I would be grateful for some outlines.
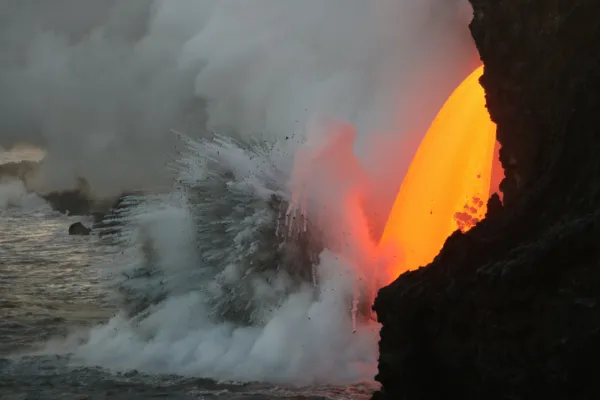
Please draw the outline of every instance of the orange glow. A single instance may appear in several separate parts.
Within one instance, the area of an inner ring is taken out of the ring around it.
[[[384,261],[390,283],[401,273],[429,264],[439,252],[448,236],[457,229],[468,230],[486,214],[486,203],[490,189],[495,143],[496,126],[490,119],[485,103],[485,93],[478,81],[484,69],[480,67],[461,83],[444,105],[424,137],[404,179],[387,222],[378,250]]]

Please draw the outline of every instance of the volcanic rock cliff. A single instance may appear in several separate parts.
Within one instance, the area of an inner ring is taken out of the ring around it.
[[[480,83],[485,88],[489,112],[497,125],[505,177],[501,187],[504,194],[504,208],[493,196],[486,219],[466,234],[456,233],[449,238],[440,254],[430,265],[404,274],[380,292],[373,306],[382,324],[378,380],[383,385],[375,399],[596,399],[600,397],[600,215],[600,0],[471,0],[475,12],[470,28],[486,69]]]

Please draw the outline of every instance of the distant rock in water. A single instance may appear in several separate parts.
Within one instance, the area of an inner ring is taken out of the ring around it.
[[[79,222],[72,224],[69,228],[69,235],[78,235],[82,236],[89,235],[91,231],[91,229],[87,227],[80,222]]]
[[[34,191],[47,202],[53,210],[66,214],[82,216],[89,215],[93,215],[97,222],[103,219],[105,215],[111,212],[111,211],[126,194],[100,199],[92,197],[90,185],[85,178],[78,178],[77,186],[73,189],[40,193],[31,187],[30,183],[35,174],[39,171],[41,163],[37,161],[19,161],[0,164],[0,181],[5,180],[12,180],[16,179],[22,181],[28,191]]]
[[[42,196],[54,210],[71,215],[88,215],[90,212],[92,201],[79,190],[69,190],[71,191],[53,192]]]
[[[62,191],[50,192],[51,193],[41,195],[49,204],[54,210],[71,215],[89,215],[91,211],[93,203],[89,195],[89,184],[84,178],[79,178],[77,187],[75,189]]]
[[[89,183],[83,178],[79,178],[78,183],[76,188],[70,190],[56,191],[41,195],[55,211],[70,215],[85,216],[93,216],[94,220],[94,228],[103,228],[107,225],[114,224],[114,221],[110,222],[108,220],[114,219],[115,210],[120,210],[131,206],[127,200],[132,196],[136,196],[143,193],[133,191],[125,192],[118,196],[100,198],[92,197]]]

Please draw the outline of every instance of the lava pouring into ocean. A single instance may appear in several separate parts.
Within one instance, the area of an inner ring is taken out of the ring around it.
[[[484,91],[479,82],[484,67],[479,67],[457,87],[438,114],[421,143],[405,177],[389,216],[377,250],[385,272],[388,276],[386,284],[392,281],[403,272],[427,265],[439,252],[448,236],[458,229],[467,231],[485,216],[487,199],[489,195],[496,140],[496,126],[491,120],[486,108]]]
[[[320,234],[329,249],[351,266],[358,280],[354,292],[354,303],[367,307],[360,314],[369,314],[370,306],[379,288],[390,283],[402,273],[429,264],[439,252],[447,238],[456,230],[467,231],[485,216],[487,201],[495,172],[502,168],[494,161],[496,150],[496,126],[491,120],[486,107],[485,93],[479,82],[484,67],[479,67],[454,90],[430,126],[409,166],[378,243],[370,229],[369,213],[365,212],[366,200],[370,194],[372,181],[352,149],[357,135],[353,125],[341,123],[327,124],[326,129],[312,136],[296,155],[291,182],[292,199],[287,213],[291,218],[297,211],[319,226]]]

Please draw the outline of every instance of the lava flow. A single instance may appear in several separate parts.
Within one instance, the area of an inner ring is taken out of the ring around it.
[[[435,119],[421,143],[405,177],[390,214],[377,251],[382,257],[389,283],[404,271],[410,270],[429,264],[439,252],[448,236],[458,229],[466,231],[485,215],[487,198],[489,194],[494,154],[496,126],[491,120],[485,105],[485,93],[478,81],[483,72],[483,67],[479,67],[456,88]]]

